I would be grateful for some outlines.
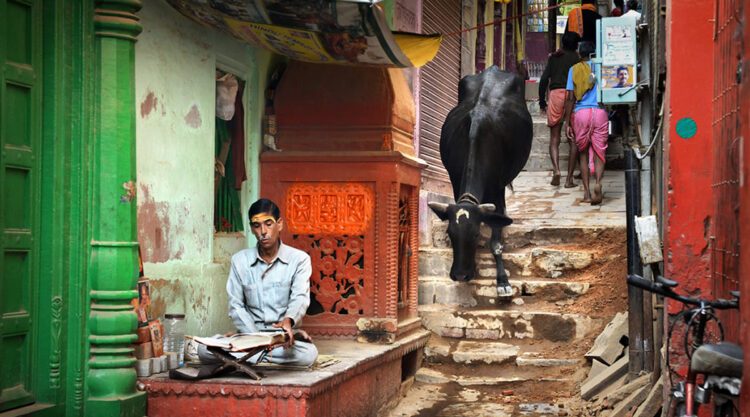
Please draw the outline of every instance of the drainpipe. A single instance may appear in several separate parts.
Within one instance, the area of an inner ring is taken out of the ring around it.
[[[644,304],[643,308],[644,314],[644,369],[648,371],[655,371],[652,378],[658,378],[660,366],[660,358],[654,351],[659,348],[655,343],[656,336],[654,332],[654,314],[653,305],[654,295],[650,293],[644,293]],[[650,89],[646,89],[641,93],[640,104],[640,145],[645,148],[649,145],[652,132],[653,111],[652,94]],[[651,182],[652,176],[652,158],[647,155],[641,159],[641,216],[647,216],[652,214],[652,186]],[[639,40],[640,79],[651,81],[650,43],[649,38],[648,25],[641,25]],[[651,267],[643,270],[645,279],[652,279]],[[648,23],[648,7],[644,7],[644,15],[641,20]],[[650,82],[645,86],[652,86]]]
[[[635,216],[640,214],[641,203],[640,198],[640,167],[633,149],[626,149],[625,154],[626,217],[627,239],[627,273],[642,275],[642,267],[635,230]],[[644,367],[644,353],[643,290],[629,285],[628,290],[629,363],[629,372],[631,376],[636,376]]]

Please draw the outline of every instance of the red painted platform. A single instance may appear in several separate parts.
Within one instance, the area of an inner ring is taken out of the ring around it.
[[[383,345],[360,343],[350,340],[316,340],[320,354],[332,357],[339,362],[320,369],[297,370],[262,368],[265,377],[257,382],[236,374],[231,376],[197,381],[185,381],[171,380],[164,373],[141,379],[148,396],[148,417],[206,416],[265,417],[277,416],[346,417],[375,416],[388,407],[395,405],[402,382],[414,374],[419,366],[423,349],[430,335],[429,331],[419,330],[402,337],[393,344]]]

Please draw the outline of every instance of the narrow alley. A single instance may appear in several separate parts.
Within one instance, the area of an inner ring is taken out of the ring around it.
[[[551,174],[545,167],[549,164],[546,151],[550,138],[546,124],[539,116],[534,116],[535,132],[532,157],[507,194],[508,214],[515,222],[505,229],[505,263],[515,295],[510,299],[501,301],[496,298],[494,261],[487,247],[489,228],[484,227],[480,244],[483,248],[477,255],[480,278],[468,283],[453,282],[448,277],[452,254],[443,221],[434,220],[432,244],[420,246],[419,312],[425,327],[433,333],[426,347],[423,365],[416,375],[414,384],[390,417],[437,416],[445,417],[576,416],[586,416],[591,405],[580,398],[580,388],[592,364],[584,356],[606,324],[618,313],[627,311],[627,289],[623,277],[626,273],[624,174],[622,170],[607,170],[603,181],[604,199],[601,205],[581,204],[582,186],[567,188],[549,185]],[[561,151],[567,150],[567,142],[562,142]]]

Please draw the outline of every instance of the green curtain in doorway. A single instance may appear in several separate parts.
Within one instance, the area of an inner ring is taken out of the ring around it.
[[[216,137],[215,154],[216,158],[224,164],[224,175],[222,176],[217,173],[218,177],[215,183],[214,225],[217,232],[232,232],[243,231],[243,225],[240,208],[240,200],[238,192],[235,188],[235,178],[233,174],[232,163],[232,149],[230,145],[231,141],[228,130],[228,122],[216,117],[216,122],[215,139]],[[228,151],[226,155],[222,155],[222,147],[227,147]]]

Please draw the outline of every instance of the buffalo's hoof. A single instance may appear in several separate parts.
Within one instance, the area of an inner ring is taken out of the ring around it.
[[[498,297],[510,297],[513,295],[513,291],[511,286],[509,285],[505,285],[507,286],[499,286],[497,287],[497,291]]]

